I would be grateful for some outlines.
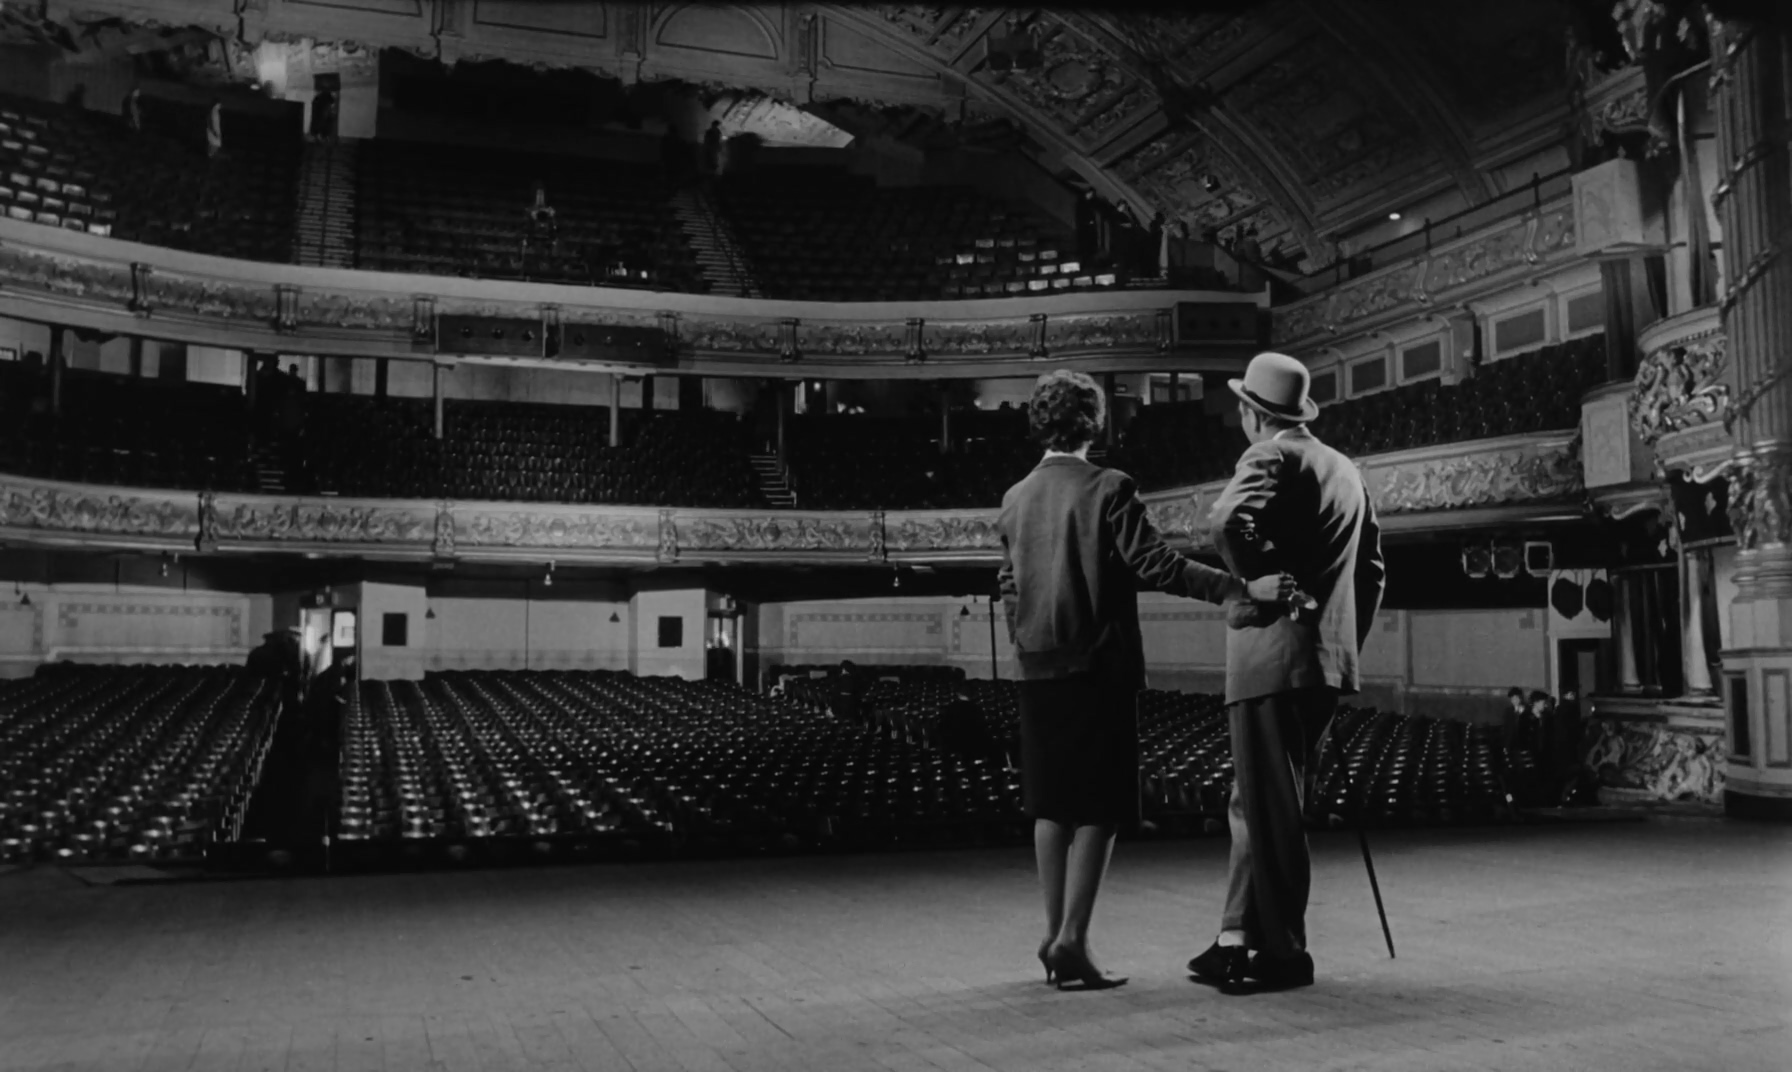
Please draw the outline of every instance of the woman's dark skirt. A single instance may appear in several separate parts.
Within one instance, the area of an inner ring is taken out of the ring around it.
[[[1020,743],[1024,809],[1029,817],[1070,825],[1114,825],[1126,828],[1136,827],[1141,817],[1137,691],[1092,671],[1054,679],[1019,682]]]

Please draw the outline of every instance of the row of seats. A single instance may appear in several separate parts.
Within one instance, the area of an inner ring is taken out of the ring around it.
[[[359,151],[355,171],[355,264],[368,270],[704,292],[709,288],[674,204],[675,185],[661,166],[374,139]],[[1115,286],[1129,281],[1112,263],[1079,261],[1068,229],[1035,210],[964,187],[879,188],[870,178],[814,168],[783,168],[726,176],[717,182],[721,222],[738,240],[752,284],[767,297],[849,301],[985,298]],[[131,132],[119,117],[15,96],[0,96],[0,212],[16,219],[241,259],[291,261],[302,144],[294,129],[226,112],[224,151],[212,158],[202,144],[206,107],[143,97],[143,129]],[[538,183],[552,212],[531,212]]]
[[[1578,427],[1582,396],[1608,378],[1603,336],[1590,336],[1482,365],[1469,377],[1447,387],[1435,378],[1324,406],[1311,428],[1320,439],[1353,458],[1425,446]],[[1227,395],[1214,404],[1211,400],[1140,407],[1107,463],[1131,473],[1146,491],[1228,478],[1247,443],[1233,415],[1236,406]]]
[[[878,681],[866,692],[864,717],[843,719],[807,690],[766,698],[726,685],[607,671],[446,672],[422,682],[367,682],[346,718],[340,834],[351,842],[554,836],[655,838],[690,847],[909,843],[1014,837],[1023,830],[1018,791],[1018,691],[1012,681]],[[1534,783],[1535,758],[1520,748],[1502,749],[1496,728],[1349,707],[1342,709],[1313,775],[1312,817],[1334,814],[1392,822],[1490,822],[1509,817],[1508,793]],[[1195,829],[1223,816],[1233,777],[1222,697],[1147,690],[1140,699],[1141,775],[1146,819],[1165,829]],[[969,696],[993,754],[963,754],[941,747],[944,710],[961,694]]]
[[[357,179],[357,265],[367,269],[588,284],[641,286],[701,293],[706,287],[657,169],[613,162],[511,153],[483,153],[462,148],[378,140],[367,143],[359,155]],[[538,182],[553,213],[529,214]]]
[[[309,397],[303,440],[288,452],[288,484],[315,493],[376,497],[475,499],[686,506],[748,507],[765,505],[750,463],[750,429],[734,415],[712,411],[627,412],[621,428],[622,445],[608,447],[609,413],[603,408],[452,400],[444,403],[444,437],[434,439],[431,406],[425,401],[322,395]]]
[[[274,683],[221,667],[108,667],[62,664],[43,667],[31,678],[0,682],[0,862],[195,861],[212,843],[236,839],[281,712]]]
[[[53,416],[50,404],[50,374],[40,363],[0,362],[0,471],[85,483],[209,490],[253,490],[255,484],[250,455],[251,426],[240,391],[226,386],[159,379],[135,379],[83,370],[65,370],[62,380],[62,413]]]
[[[435,439],[429,401],[325,394],[305,398],[302,433],[279,442],[288,491],[368,497],[417,497],[709,507],[760,507],[766,503],[751,461],[755,443],[751,423],[716,411],[623,412],[622,445],[610,448],[608,408],[450,400],[444,404],[444,438]],[[256,490],[251,430],[267,445],[278,433],[267,426],[253,429],[239,391],[228,387],[70,371],[64,376],[62,416],[49,413],[49,377],[41,366],[0,363],[0,470],[78,481],[224,490]],[[988,509],[1038,462],[1038,448],[1029,440],[1024,409],[955,414],[952,452],[940,454],[937,418],[822,414],[788,419],[784,476],[802,509]],[[1576,426],[1582,394],[1605,379],[1603,340],[1595,336],[1492,363],[1452,387],[1432,380],[1325,406],[1313,428],[1322,439],[1354,458],[1422,446]],[[1225,399],[1140,406],[1115,446],[1097,460],[1132,474],[1146,491],[1228,477],[1246,442]]]
[[[963,187],[880,188],[868,177],[798,168],[722,179],[717,196],[756,282],[766,297],[844,301],[923,300],[1002,296],[1116,285],[1121,279],[1107,266],[1079,264],[1071,235],[1041,214]]]
[[[142,131],[130,132],[119,117],[0,93],[0,210],[11,218],[174,248],[240,259],[281,262],[291,261],[299,151],[298,140],[238,115],[229,116],[227,151],[209,159],[199,141],[205,120],[205,108],[144,98]]]

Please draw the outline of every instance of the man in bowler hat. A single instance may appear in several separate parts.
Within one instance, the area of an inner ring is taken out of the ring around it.
[[[1360,473],[1349,459],[1316,438],[1306,426],[1318,415],[1304,364],[1286,355],[1264,352],[1253,359],[1242,380],[1230,380],[1250,444],[1213,509],[1212,532],[1225,564],[1240,578],[1284,570],[1295,577],[1302,595],[1287,604],[1234,603],[1228,609],[1226,699],[1235,777],[1228,813],[1232,838],[1228,889],[1219,938],[1188,965],[1193,976],[1208,983],[1276,988],[1312,984],[1314,963],[1306,948],[1305,917],[1310,885],[1310,863],[1303,821],[1302,789],[1308,755],[1332,717],[1338,696],[1358,691],[1358,657],[1381,601],[1385,572],[1375,515]]]

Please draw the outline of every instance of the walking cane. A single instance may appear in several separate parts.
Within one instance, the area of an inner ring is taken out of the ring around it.
[[[1385,942],[1391,959],[1397,959],[1391,932],[1371,854],[1360,809],[1354,823],[1361,853],[1366,869]],[[1349,766],[1340,754],[1339,761],[1345,788],[1345,799],[1347,804],[1354,798]],[[1328,724],[1319,744],[1318,756],[1322,759],[1331,738],[1331,729],[1336,719],[1335,713],[1332,722]],[[1320,765],[1315,762],[1315,773]]]

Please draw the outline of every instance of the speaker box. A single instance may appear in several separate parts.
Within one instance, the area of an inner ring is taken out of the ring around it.
[[[543,357],[546,353],[543,325],[539,319],[487,317],[443,314],[438,318],[437,351],[445,354],[526,357]]]

